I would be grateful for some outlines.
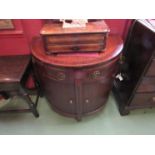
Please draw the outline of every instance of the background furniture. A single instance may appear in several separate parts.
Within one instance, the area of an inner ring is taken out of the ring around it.
[[[0,59],[0,92],[3,96],[4,98],[8,98],[12,96],[17,95],[21,97],[25,100],[29,107],[29,109],[25,109],[9,110],[1,110],[0,113],[9,112],[32,112],[35,117],[38,117],[39,115],[36,109],[37,104],[39,95],[38,97],[37,95],[36,101],[37,102],[33,103],[26,88],[25,89],[25,84],[30,73],[30,69],[32,68],[31,63],[31,57],[28,55],[20,55],[16,56],[1,56]]]
[[[155,107],[155,27],[147,20],[134,20],[131,27],[130,31],[129,31],[127,40],[124,47],[123,56],[124,62],[121,66],[120,71],[124,79],[123,81],[116,79],[114,83],[113,91],[116,98],[119,109],[121,115],[125,115],[129,113],[130,110],[134,109]]]
[[[45,54],[43,43],[42,39],[39,37],[34,39],[32,43],[32,48],[31,46],[32,51],[34,67],[36,75],[39,81],[44,93],[53,109],[63,115],[68,116],[74,117],[78,120],[81,120],[81,117],[101,110],[104,106],[110,92],[115,74],[117,70],[118,62],[119,58],[123,45],[121,38],[116,35],[114,36],[109,36],[107,40],[107,47],[103,52],[99,53],[91,53],[87,54],[81,53],[67,54],[49,55]]]

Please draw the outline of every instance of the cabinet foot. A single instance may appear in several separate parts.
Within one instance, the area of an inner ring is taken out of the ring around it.
[[[125,116],[129,114],[130,112],[130,111],[123,108],[119,109],[119,111],[121,116]]]
[[[78,122],[82,121],[82,117],[77,117],[75,118]]]

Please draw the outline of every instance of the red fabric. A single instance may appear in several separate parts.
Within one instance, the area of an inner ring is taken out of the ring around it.
[[[116,34],[118,34],[122,36],[123,40],[125,40],[127,32],[128,32],[128,29],[130,25],[131,20],[125,19],[105,19],[106,22],[110,28],[111,32],[111,33]]]

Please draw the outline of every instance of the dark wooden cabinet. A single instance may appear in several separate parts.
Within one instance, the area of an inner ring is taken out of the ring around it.
[[[123,79],[122,81],[115,79],[113,88],[114,94],[116,98],[120,113],[122,115],[128,114],[130,110],[140,108],[146,108],[155,107],[155,29],[153,25],[148,21],[150,20],[134,20],[131,26],[130,30],[128,34],[127,40],[124,47],[123,57],[124,61],[121,65],[120,70],[121,76],[122,74]]]
[[[42,40],[39,38],[34,39],[32,45],[33,65],[34,63],[35,72],[37,76],[44,93],[50,104],[53,109],[63,115],[68,116],[74,117],[78,120],[80,120],[82,116],[94,113],[102,109],[104,106],[108,98],[116,72],[118,68],[118,63],[120,54],[123,46],[121,38],[117,36],[109,36],[107,42],[107,46],[105,51],[100,53],[96,53],[92,54],[92,53],[87,54],[81,53],[67,54],[49,55],[45,54]]]

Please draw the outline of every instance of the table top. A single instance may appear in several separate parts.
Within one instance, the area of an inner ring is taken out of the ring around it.
[[[20,82],[21,78],[22,78],[25,71],[30,61],[30,56],[28,55],[15,55],[17,56],[13,55],[15,56],[0,56],[0,83],[9,82]]]
[[[55,66],[64,67],[81,67],[95,65],[101,63],[107,62],[115,58],[120,55],[121,52],[123,47],[123,42],[120,36],[114,35],[110,35],[107,40],[107,45],[105,50],[99,53],[76,53],[76,52],[72,54],[65,54],[51,55],[47,55],[44,50],[43,42],[40,36],[33,39],[31,47],[32,55],[39,60],[45,63],[50,64]]]

